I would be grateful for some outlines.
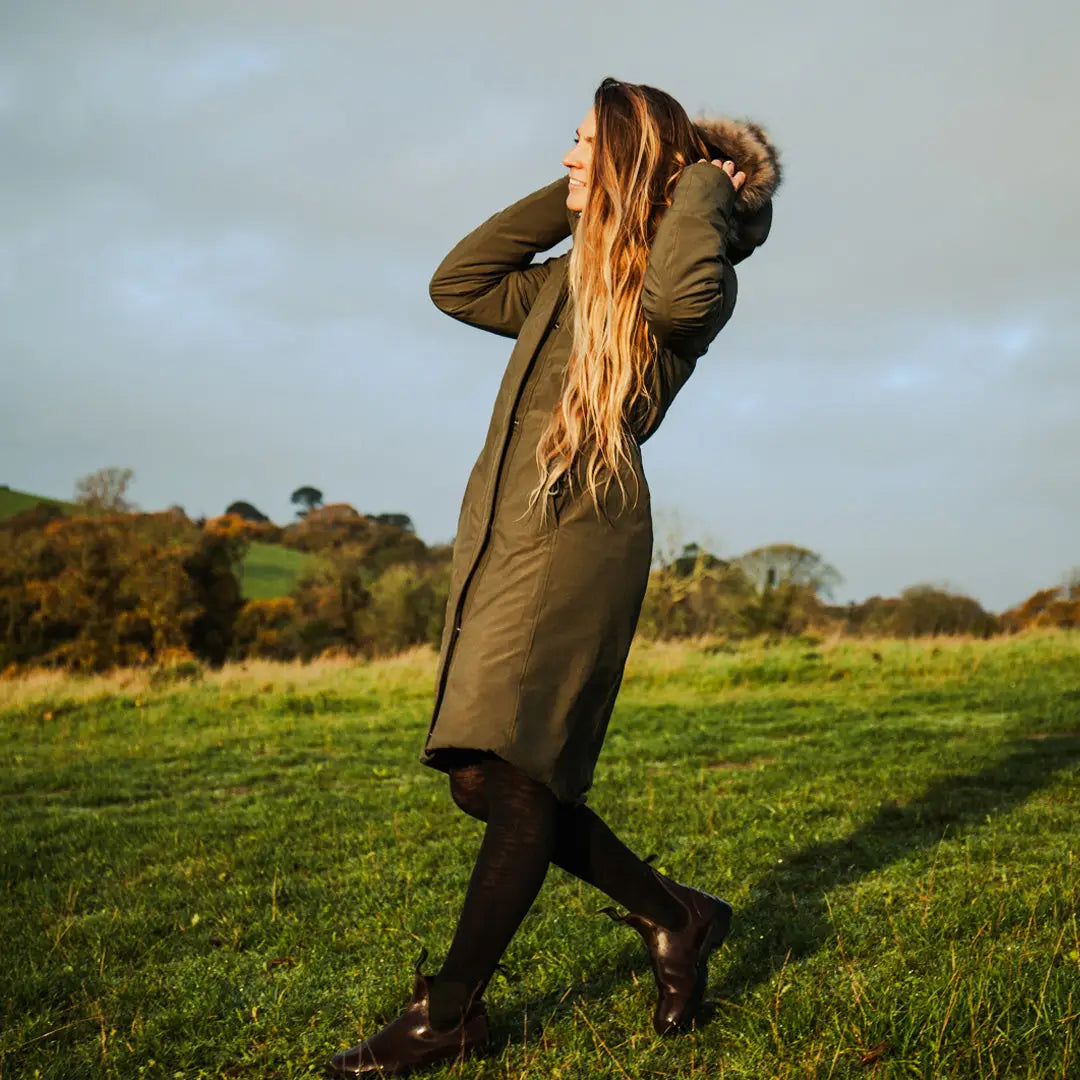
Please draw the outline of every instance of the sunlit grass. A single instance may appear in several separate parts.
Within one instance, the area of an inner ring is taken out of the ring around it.
[[[1044,633],[976,640],[635,643],[589,801],[639,853],[657,852],[666,871],[728,897],[737,911],[730,941],[713,960],[709,1006],[697,1033],[667,1042],[651,1034],[652,978],[637,935],[596,914],[607,898],[554,868],[487,993],[496,1036],[491,1055],[453,1075],[484,1077],[1072,1077],[1080,1073],[1080,865],[1080,633]],[[78,680],[42,673],[0,682],[0,856],[3,864],[0,1077],[300,1077],[395,1014],[411,988],[411,964],[425,944],[431,970],[444,954],[483,827],[451,804],[443,776],[416,763],[431,708],[436,656],[423,648],[369,665],[342,658],[299,664],[250,663],[175,677],[136,671]]]
[[[239,575],[245,599],[269,599],[286,596],[292,591],[300,574],[314,560],[312,555],[283,545],[254,541],[250,545],[239,568]]]

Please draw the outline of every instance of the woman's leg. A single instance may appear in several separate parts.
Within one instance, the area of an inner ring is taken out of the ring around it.
[[[630,911],[642,914],[670,930],[680,930],[687,919],[685,910],[658,881],[648,864],[632,852],[591,808],[559,803],[552,861],[565,870],[598,888]],[[456,804],[467,813],[482,821],[487,821],[488,801],[484,771],[478,762],[453,770],[450,775],[451,794]]]
[[[669,930],[678,931],[685,925],[687,916],[684,908],[660,883],[649,865],[630,850],[590,807],[582,806],[562,806],[556,840],[554,861],[562,868],[598,888],[628,910],[645,916]]]
[[[482,781],[485,798],[486,828],[450,948],[441,968],[431,982],[430,1011],[432,1026],[438,1031],[458,1024],[470,993],[476,986],[486,986],[498,962],[539,891],[552,856],[559,816],[559,803],[551,790],[502,759],[492,756],[469,768],[474,782]]]

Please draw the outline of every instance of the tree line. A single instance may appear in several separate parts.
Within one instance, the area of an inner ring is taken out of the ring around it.
[[[125,495],[131,470],[81,480],[74,514],[43,502],[0,523],[0,673],[40,666],[86,672],[133,665],[179,667],[256,658],[307,660],[332,653],[371,658],[416,645],[440,645],[449,586],[452,545],[425,545],[404,514],[363,514],[345,503],[325,504],[316,488],[303,489],[296,522],[279,527],[248,503],[235,502],[220,517],[192,520],[179,506],[157,513],[140,513]],[[996,616],[972,598],[929,585],[914,585],[895,597],[876,597],[842,606],[831,601],[842,576],[816,552],[791,544],[772,544],[728,559],[689,543],[655,560],[637,631],[648,638],[782,636],[811,632],[904,637],[940,634],[992,635],[1045,626],[1080,627],[1080,576],[1061,587],[1042,590],[1016,608]],[[267,600],[244,599],[241,567],[252,542],[274,543],[312,555],[289,595]]]

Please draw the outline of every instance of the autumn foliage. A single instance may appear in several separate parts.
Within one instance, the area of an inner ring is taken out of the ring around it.
[[[243,607],[234,625],[234,653],[239,656],[275,660],[289,660],[300,656],[304,650],[304,637],[300,611],[293,597],[279,597],[270,599],[249,601]]]
[[[31,663],[80,671],[100,671],[114,666],[147,664],[173,650],[183,650],[212,663],[221,663],[228,653],[234,619],[242,604],[235,570],[246,546],[242,540],[196,527],[180,513],[140,514],[111,513],[87,517],[56,517],[42,525],[32,511],[3,523],[0,533],[0,668]]]
[[[450,547],[428,547],[408,529],[388,521],[369,518],[342,504],[318,508],[289,530],[233,512],[196,524],[178,510],[155,514],[103,513],[69,518],[53,507],[42,504],[0,523],[0,672],[34,665],[88,672],[119,666],[151,665],[178,671],[190,662],[214,664],[251,657],[306,660],[329,650],[367,657],[440,640],[448,591]],[[284,540],[315,557],[290,597],[243,602],[239,583],[241,562],[251,542]]]
[[[1001,617],[1005,629],[1014,632],[1037,627],[1080,628],[1080,581],[1075,581],[1063,588],[1039,590],[1022,604],[1004,613]]]
[[[160,513],[95,512],[71,518],[43,502],[0,523],[0,673],[39,665],[89,673],[119,666],[152,665],[164,678],[197,671],[201,665],[251,658],[308,660],[325,652],[371,658],[421,644],[439,647],[449,587],[451,545],[425,546],[402,515],[365,516],[344,503],[313,507],[300,521],[283,529],[253,514],[229,513],[196,525],[178,508]],[[1045,627],[1080,628],[1080,579],[1063,588],[1043,590],[1001,616],[986,612],[974,599],[929,585],[915,585],[895,597],[874,596],[858,604],[836,605],[827,600],[840,575],[815,553],[787,543],[764,547],[734,558],[719,558],[691,544],[658,560],[652,572],[637,631],[648,638],[779,636],[809,632],[902,637],[943,634],[991,635]],[[252,541],[278,542],[311,554],[290,596],[244,602],[239,583],[241,562]]]
[[[283,533],[282,528],[267,520],[257,521],[235,513],[227,513],[220,516],[208,519],[203,526],[204,531],[230,539],[245,542],[260,541],[270,543],[277,543],[281,541]]]

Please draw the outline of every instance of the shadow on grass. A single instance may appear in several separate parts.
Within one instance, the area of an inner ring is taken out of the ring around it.
[[[737,911],[730,940],[735,961],[715,984],[713,994],[730,1000],[747,994],[774,976],[784,964],[804,959],[826,946],[835,936],[825,899],[826,893],[886,867],[914,852],[932,847],[952,830],[982,823],[988,815],[1007,813],[1047,784],[1054,774],[1080,762],[1080,734],[1069,733],[1016,741],[1011,752],[998,762],[979,771],[944,777],[906,805],[886,800],[872,819],[843,840],[818,844],[787,856],[755,885],[750,904]]]
[[[950,830],[982,823],[987,815],[1007,813],[1048,783],[1053,775],[1080,762],[1080,734],[1057,734],[1015,741],[1012,751],[999,762],[978,771],[943,778],[906,805],[885,801],[873,819],[844,839],[818,844],[786,856],[752,888],[750,904],[736,910],[727,953],[734,961],[712,984],[709,997],[733,1000],[750,994],[756,987],[770,980],[784,965],[806,958],[827,946],[835,936],[825,899],[829,890],[848,884],[939,842]],[[516,1005],[498,1026],[506,1031],[506,1038],[493,1041],[520,1044],[523,1015],[529,1016],[528,1043],[538,1040],[544,1026],[561,1015],[570,1015],[577,1003],[603,1000],[638,971],[651,983],[651,971],[639,939],[635,933],[632,940],[609,965],[586,984],[546,994]],[[717,1008],[707,1000],[699,1012],[696,1027],[705,1026]]]
[[[533,1047],[542,1042],[545,1028],[572,1016],[578,1005],[588,1017],[593,1006],[602,1010],[604,1001],[629,983],[634,973],[652,988],[653,978],[644,947],[636,932],[628,929],[628,941],[614,958],[606,958],[603,966],[587,982],[564,986],[526,1000],[512,1000],[512,988],[504,1007],[492,1011],[492,1054],[499,1054],[509,1046],[516,1049]],[[651,1015],[654,999],[650,996],[642,1014],[642,1030],[651,1030]],[[597,916],[607,922],[607,916]]]

